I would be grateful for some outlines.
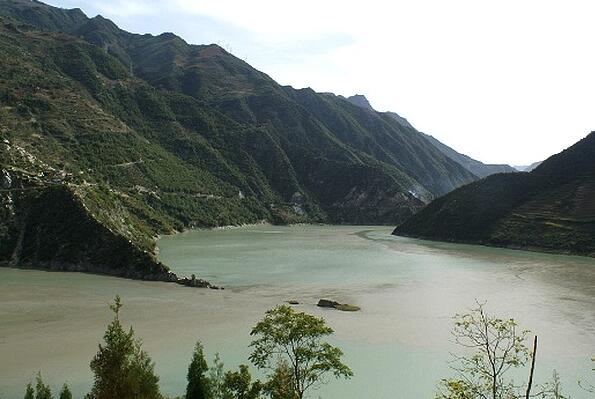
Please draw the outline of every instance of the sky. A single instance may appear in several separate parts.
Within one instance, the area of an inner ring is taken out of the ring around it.
[[[364,94],[376,110],[396,112],[407,119],[419,130],[432,135],[457,150],[483,162],[523,165],[542,160],[568,147],[595,129],[595,54],[593,50],[595,1],[505,0],[494,1],[472,0],[381,0],[299,0],[46,0],[49,4],[66,8],[80,7],[89,17],[99,14],[112,20],[123,29],[137,33],[174,32],[192,44],[216,43],[284,85],[343,95]]]

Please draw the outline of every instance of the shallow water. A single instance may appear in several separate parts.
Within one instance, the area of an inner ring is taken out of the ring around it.
[[[437,380],[450,375],[448,367],[449,352],[457,351],[449,336],[450,316],[473,306],[475,300],[487,301],[488,310],[518,320],[522,327],[530,329],[540,336],[536,379],[543,381],[556,368],[561,374],[565,390],[575,398],[589,397],[575,386],[578,379],[595,378],[589,358],[595,354],[595,259],[561,256],[475,246],[435,243],[390,236],[390,227],[300,226],[284,227],[262,226],[237,229],[188,232],[159,240],[160,258],[178,274],[195,274],[227,289],[223,291],[193,289],[162,283],[143,282],[74,273],[57,273],[0,269],[0,398],[21,397],[24,385],[39,370],[57,387],[66,378],[78,393],[86,392],[92,381],[88,366],[110,316],[105,304],[117,293],[124,299],[123,320],[133,325],[156,364],[163,390],[170,395],[183,392],[185,372],[194,341],[201,339],[211,357],[217,351],[229,367],[247,361],[250,327],[270,308],[291,298],[304,303],[297,308],[325,317],[335,331],[334,343],[344,350],[347,363],[354,369],[355,377],[349,382],[331,382],[310,397],[339,398],[432,398]],[[360,305],[362,312],[346,313],[315,307],[321,297]]]

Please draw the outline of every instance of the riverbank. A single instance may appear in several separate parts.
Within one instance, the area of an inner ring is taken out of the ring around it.
[[[530,252],[558,255],[575,256],[579,256],[589,258],[595,258],[595,253],[587,252],[575,252],[567,250],[540,247],[536,246],[527,246],[509,243],[507,244],[482,240],[442,240],[435,238],[429,238],[421,235],[407,234],[401,232],[397,232],[395,228],[391,234],[397,237],[411,238],[429,242],[454,244],[473,245],[488,247]]]

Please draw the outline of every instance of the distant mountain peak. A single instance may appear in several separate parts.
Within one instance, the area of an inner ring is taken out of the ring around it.
[[[374,109],[371,105],[368,100],[364,95],[357,94],[346,98],[346,100],[357,106],[362,108],[367,109],[374,111]]]

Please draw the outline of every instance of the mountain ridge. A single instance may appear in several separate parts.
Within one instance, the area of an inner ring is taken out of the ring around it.
[[[454,160],[471,172],[481,178],[498,173],[513,173],[517,171],[514,168],[506,164],[485,164],[455,150],[430,135],[423,133],[430,142],[444,153],[450,158]]]
[[[503,164],[485,164],[459,152],[441,142],[431,135],[420,132],[430,143],[448,157],[462,166],[470,172],[481,178],[497,173],[511,173],[517,171],[513,167]],[[374,111],[367,98],[363,95],[356,95],[345,98],[346,100],[359,107]],[[405,128],[415,129],[407,119],[394,112],[385,112],[385,114],[390,116]]]

